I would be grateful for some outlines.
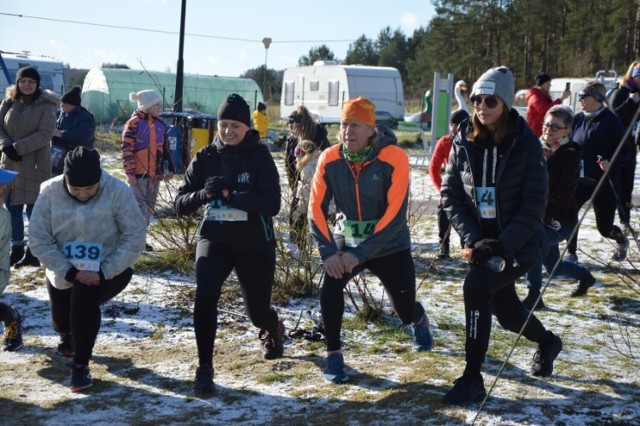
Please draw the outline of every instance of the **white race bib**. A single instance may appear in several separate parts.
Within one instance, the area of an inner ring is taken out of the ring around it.
[[[486,219],[496,219],[495,192],[495,187],[475,187],[476,195],[476,200],[477,204],[480,214],[481,218]]]
[[[220,200],[214,200],[209,203],[207,215],[207,220],[218,221],[248,221],[248,215],[245,211],[235,208],[229,206]]]
[[[83,242],[78,242],[72,241],[63,243],[63,253],[68,260],[80,271],[86,271],[99,272],[103,254],[103,247],[101,243]]]

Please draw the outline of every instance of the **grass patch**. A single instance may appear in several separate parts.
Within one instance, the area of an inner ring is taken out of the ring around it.
[[[194,268],[194,264],[188,253],[185,253],[184,250],[172,249],[167,249],[153,254],[155,255],[142,256],[138,258],[135,264],[136,273],[159,273],[167,271],[172,271],[184,274],[191,274]]]

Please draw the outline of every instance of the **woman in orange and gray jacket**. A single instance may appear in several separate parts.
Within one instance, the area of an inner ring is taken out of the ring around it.
[[[379,139],[375,127],[375,105],[364,97],[345,101],[337,144],[322,152],[312,183],[309,207],[309,222],[311,231],[318,244],[325,271],[320,300],[328,354],[324,371],[326,380],[341,384],[347,380],[341,348],[340,333],[344,304],[343,290],[350,279],[366,268],[380,279],[388,294],[393,307],[403,323],[412,325],[415,346],[417,350],[430,350],[433,344],[427,317],[421,304],[416,301],[414,265],[410,250],[411,243],[407,220],[410,167],[407,156],[401,148]],[[333,198],[337,212],[335,229],[330,230],[328,220],[329,206]]]

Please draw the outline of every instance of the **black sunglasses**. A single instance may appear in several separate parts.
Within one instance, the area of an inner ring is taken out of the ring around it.
[[[484,99],[479,96],[471,96],[470,100],[474,107],[477,108],[484,102],[487,108],[491,109],[496,108],[498,104],[498,100],[497,97],[493,96],[489,96],[485,98]]]
[[[567,129],[570,127],[560,127],[559,125],[555,124],[550,124],[546,122],[542,124],[544,128],[548,128],[552,131],[555,132],[562,129]]]

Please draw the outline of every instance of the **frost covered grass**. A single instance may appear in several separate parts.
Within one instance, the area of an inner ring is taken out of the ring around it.
[[[81,394],[70,393],[68,360],[55,355],[57,337],[51,328],[42,267],[16,270],[2,300],[18,307],[24,316],[25,347],[17,353],[0,353],[0,423],[13,425],[106,424],[330,424],[361,425],[471,423],[478,413],[479,404],[461,408],[442,405],[440,399],[464,369],[464,320],[461,283],[467,267],[455,250],[450,261],[433,261],[437,249],[436,200],[424,167],[413,167],[411,223],[419,288],[418,296],[428,311],[435,339],[435,348],[426,354],[412,351],[411,336],[394,316],[377,280],[367,275],[367,287],[382,306],[382,315],[374,322],[364,321],[355,311],[347,297],[343,333],[345,356],[350,382],[343,386],[323,381],[324,347],[322,342],[287,338],[283,359],[264,361],[257,332],[245,316],[233,275],[224,290],[214,359],[216,394],[205,399],[191,392],[197,359],[191,312],[194,292],[194,273],[188,267],[180,272],[159,266],[160,253],[144,254],[131,284],[119,297],[103,306],[103,319],[91,366],[94,386]],[[580,260],[591,268],[598,281],[585,298],[570,298],[575,283],[560,277],[554,280],[543,297],[548,309],[536,313],[545,325],[563,338],[564,348],[557,360],[552,378],[537,379],[528,373],[535,345],[521,338],[475,423],[485,425],[563,425],[638,424],[640,420],[640,308],[638,279],[639,249],[632,241],[629,260],[619,265],[606,262],[614,248],[596,232],[593,215],[589,213],[580,234]],[[315,323],[304,312],[320,313],[316,293],[306,297],[279,300],[275,306],[290,331],[295,325],[310,330]],[[515,342],[515,334],[504,331],[495,323],[484,369],[485,386],[489,389]],[[117,160],[107,155],[104,159],[106,167],[116,170]],[[637,211],[632,214],[635,229],[640,229]],[[519,282],[518,293],[525,296],[526,284]],[[451,245],[456,248],[459,239],[453,235]]]

